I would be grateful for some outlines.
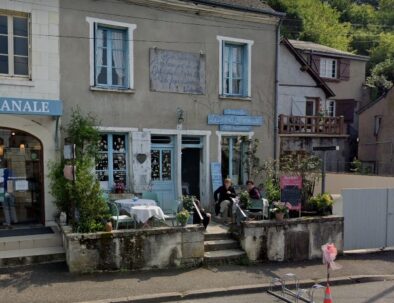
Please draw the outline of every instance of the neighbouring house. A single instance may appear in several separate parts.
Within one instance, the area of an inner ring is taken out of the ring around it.
[[[325,109],[327,116],[338,117],[343,116],[346,127],[346,133],[349,137],[348,147],[349,151],[346,157],[346,163],[338,164],[338,169],[345,168],[345,170],[349,170],[349,164],[357,153],[358,121],[357,110],[369,102],[369,90],[365,88],[366,64],[370,57],[358,55],[311,42],[294,40],[288,40],[291,44],[303,57],[308,63],[311,68],[322,78],[329,88],[333,91],[335,96],[328,98]],[[337,168],[333,162],[332,170]]]
[[[280,46],[278,116],[279,140],[279,148],[280,156],[295,152],[311,154],[314,146],[329,145],[340,145],[341,152],[328,153],[327,163],[329,168],[336,168],[346,161],[348,137],[343,116],[335,116],[335,108],[332,99],[335,95],[333,91],[317,72],[311,68],[306,60],[293,46],[287,39],[282,39]]]
[[[44,0],[37,3],[33,1],[22,1],[2,0],[0,4],[0,224],[45,224],[49,225],[54,224],[54,217],[56,210],[49,192],[48,163],[57,159],[59,144],[59,119],[62,115],[62,103],[60,99],[59,86],[60,75],[59,68],[59,12],[58,1],[52,0]],[[1,250],[9,249],[1,242]]]
[[[259,153],[263,159],[274,157],[274,137],[275,72],[279,20],[283,16],[258,0],[243,1],[235,0],[205,1],[145,1],[133,0],[125,1],[61,0],[60,5],[60,61],[61,73],[60,92],[65,111],[63,123],[69,121],[71,109],[78,105],[83,112],[89,112],[96,116],[101,123],[100,156],[96,163],[96,173],[103,190],[110,191],[119,182],[135,194],[150,190],[159,194],[159,205],[165,210],[173,210],[180,195],[188,193],[199,197],[205,206],[209,206],[212,194],[211,173],[211,163],[220,163],[222,177],[232,177],[235,184],[244,184],[247,178],[244,158],[248,149],[247,139],[258,138],[261,142]]]
[[[394,153],[393,149],[394,139],[394,88],[391,88],[388,92],[373,102],[360,109],[359,113],[359,139],[358,152],[359,160],[362,161],[362,172],[367,173],[375,173],[381,175],[394,175]]]

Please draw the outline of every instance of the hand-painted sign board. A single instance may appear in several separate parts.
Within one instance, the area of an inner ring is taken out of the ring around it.
[[[8,114],[27,115],[58,116],[62,116],[63,112],[63,104],[61,100],[52,100],[32,99],[0,97],[0,114]]]
[[[211,125],[231,125],[252,126],[261,126],[263,123],[263,118],[260,116],[248,116],[226,115],[217,115],[211,114],[213,115],[208,115],[208,124]]]
[[[301,199],[302,181],[302,177],[300,176],[282,176],[280,178],[281,198],[281,202],[287,202],[291,204],[291,209],[294,210],[301,210]]]
[[[221,170],[221,163],[217,162],[212,162],[211,165],[211,172],[212,186],[212,190],[214,191],[218,188],[223,185],[222,175]]]
[[[252,131],[252,127],[251,126],[233,125],[219,125],[219,130],[221,131],[225,131],[242,132],[248,132]]]

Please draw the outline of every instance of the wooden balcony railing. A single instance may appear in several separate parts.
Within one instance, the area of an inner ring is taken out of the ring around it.
[[[346,129],[343,116],[337,117],[313,116],[295,116],[279,115],[279,134],[313,134],[336,135],[346,135]]]

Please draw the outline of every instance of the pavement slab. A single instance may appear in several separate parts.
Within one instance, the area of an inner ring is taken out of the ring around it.
[[[105,272],[80,275],[68,273],[66,263],[56,263],[4,269],[0,269],[0,302],[9,303],[29,302],[33,303],[60,302],[79,302],[150,295],[159,295],[163,293],[181,293],[185,294],[191,291],[208,290],[218,288],[244,287],[268,283],[275,277],[280,277],[289,272],[296,274],[299,279],[316,281],[325,277],[325,268],[319,259],[313,261],[252,264],[244,266],[231,265],[216,267],[204,267],[188,269],[175,269],[148,271],[122,272]],[[340,256],[337,262],[344,267],[332,273],[332,278],[339,277],[375,275],[394,275],[394,251],[383,251],[377,253]]]

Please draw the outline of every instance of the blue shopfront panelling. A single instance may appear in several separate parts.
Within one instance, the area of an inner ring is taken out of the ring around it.
[[[63,112],[63,104],[61,100],[51,100],[33,99],[29,99],[9,97],[0,97],[0,114],[6,114],[29,115],[34,115],[57,116],[62,116]]]
[[[224,109],[224,115],[231,115],[244,116],[248,116],[249,114],[249,112],[247,110],[243,109]]]
[[[219,125],[219,130],[222,131],[242,132],[248,132],[252,131],[252,126],[234,125]]]

